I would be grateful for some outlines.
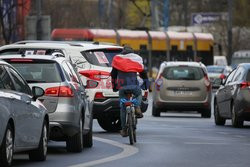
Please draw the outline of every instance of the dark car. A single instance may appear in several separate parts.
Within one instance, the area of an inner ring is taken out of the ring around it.
[[[229,74],[225,81],[217,91],[215,96],[214,105],[214,112],[215,124],[218,125],[224,125],[226,121],[226,119],[231,119],[232,121],[232,125],[235,127],[242,127],[245,120],[246,121],[250,121],[250,63],[243,63],[245,64],[241,64]]]

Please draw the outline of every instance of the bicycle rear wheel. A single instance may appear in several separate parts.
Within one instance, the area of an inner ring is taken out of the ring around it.
[[[128,130],[130,145],[132,145],[134,144],[134,129],[133,125],[132,114],[130,113],[128,113]]]

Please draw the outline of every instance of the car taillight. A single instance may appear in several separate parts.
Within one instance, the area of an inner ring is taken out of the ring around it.
[[[211,89],[211,84],[207,74],[205,74],[204,77],[204,83],[207,89],[207,91],[210,91]]]
[[[110,73],[105,71],[93,70],[83,70],[78,72],[80,73],[80,74],[84,76],[93,80],[101,81],[99,80],[103,79],[107,79],[110,75]]]
[[[157,91],[160,91],[160,89],[163,83],[162,75],[160,74],[159,78],[157,79],[156,79],[155,83],[155,87]]]
[[[88,89],[95,88],[98,86],[98,82],[96,81],[91,80],[87,80],[86,88]]]
[[[221,74],[219,78],[221,79],[225,79],[227,77],[223,74]]]
[[[73,92],[71,88],[67,86],[58,86],[60,87],[55,87],[47,88],[45,91],[45,96],[61,97],[73,97]]]
[[[95,97],[95,99],[105,99],[105,98],[102,92],[96,92]]]
[[[250,86],[250,82],[242,82],[240,85],[241,90],[242,89],[246,88]]]
[[[148,91],[145,91],[144,96],[143,97],[147,99],[148,97]]]

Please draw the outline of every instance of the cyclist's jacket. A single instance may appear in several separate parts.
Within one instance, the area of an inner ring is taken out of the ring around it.
[[[143,83],[141,87],[142,89],[146,90],[148,87],[148,79],[146,71],[145,71],[142,59],[139,55],[132,53],[128,53],[130,54],[121,55],[117,55],[113,58],[112,65],[113,68],[111,72],[112,81],[113,89],[114,91],[118,91],[119,89],[124,88],[132,89],[139,85],[139,83],[137,79],[137,73],[139,73],[141,78],[143,79]]]

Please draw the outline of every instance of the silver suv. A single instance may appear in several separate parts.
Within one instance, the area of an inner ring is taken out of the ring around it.
[[[177,111],[198,111],[202,117],[211,118],[211,84],[208,77],[206,67],[202,63],[192,62],[163,62],[160,67],[155,84],[153,94],[153,103],[152,116],[160,116],[160,112],[168,110]]]
[[[52,55],[44,55],[49,51],[40,49],[38,50],[27,50],[21,55],[9,55],[1,56],[1,58],[11,64],[21,73],[28,83],[30,87],[37,86],[41,87],[45,90],[45,94],[43,97],[39,98],[48,110],[50,118],[50,139],[57,141],[66,141],[67,151],[72,152],[78,152],[82,151],[83,146],[90,147],[92,146],[92,114],[86,97],[86,93],[82,83],[77,73],[71,64],[63,55],[63,54],[55,50],[54,51],[50,50]]]

